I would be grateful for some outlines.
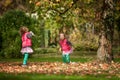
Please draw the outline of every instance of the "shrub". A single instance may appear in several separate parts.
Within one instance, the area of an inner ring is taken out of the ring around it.
[[[0,45],[1,49],[0,54],[2,57],[6,57],[8,58],[13,57],[18,58],[16,57],[21,57],[20,51],[21,47],[21,39],[19,33],[19,28],[22,26],[28,26],[29,29],[32,30],[30,29],[34,30],[33,24],[35,23],[35,19],[34,21],[31,17],[27,16],[26,15],[23,11],[16,10],[12,10],[7,12],[1,17],[0,22],[0,34],[1,32],[0,38],[2,43]]]

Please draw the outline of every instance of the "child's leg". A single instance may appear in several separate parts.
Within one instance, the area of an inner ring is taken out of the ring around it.
[[[66,54],[66,62],[69,63],[70,63],[70,54]]]
[[[64,54],[62,54],[62,58],[64,63],[66,63],[66,55]]]
[[[26,65],[27,63],[28,58],[29,54],[28,53],[24,53],[23,65]]]

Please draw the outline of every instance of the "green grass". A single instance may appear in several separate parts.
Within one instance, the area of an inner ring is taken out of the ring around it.
[[[28,62],[62,62],[62,55],[57,53],[49,53],[45,54],[33,54],[32,57],[29,58]],[[71,54],[70,58],[72,62],[82,62],[80,63],[88,62],[93,60],[97,60],[96,57],[96,52],[92,52],[82,51],[81,52],[79,51],[77,52],[73,52],[75,53]],[[22,62],[23,58],[17,59],[12,58],[8,59],[6,58],[0,58],[0,62]],[[115,61],[114,59],[115,62],[120,62],[120,59],[115,57]]]
[[[120,62],[120,58],[115,58],[114,61],[116,62]]]
[[[62,62],[62,58],[60,57],[43,57],[39,58],[29,58],[28,62]],[[74,62],[81,62],[82,63],[87,62],[93,60],[90,58],[82,58],[76,57],[78,58],[71,57],[71,61]],[[0,62],[20,62],[24,59],[20,58],[22,59],[0,59]]]
[[[32,57],[30,57],[28,61],[31,62],[62,62],[62,54],[56,53],[48,53],[46,54],[33,54]],[[95,53],[81,52],[76,52],[72,54],[71,54],[70,58],[72,62],[82,62],[82,63],[90,61],[96,58],[94,57],[96,56]],[[11,59],[4,58],[0,58],[0,62],[20,62],[24,59],[22,58],[18,59],[10,58]]]
[[[15,74],[1,73],[0,74],[0,80],[120,80],[120,78],[115,76],[103,75],[82,75],[84,76],[80,75],[69,75],[71,76],[63,75],[49,75],[51,74],[47,75],[49,74],[45,75],[47,74],[42,74],[28,73]]]

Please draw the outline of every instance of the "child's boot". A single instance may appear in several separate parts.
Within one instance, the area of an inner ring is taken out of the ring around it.
[[[66,54],[66,63],[70,63],[70,55],[68,54]]]
[[[63,61],[65,64],[66,62],[66,55],[64,54],[62,55]]]

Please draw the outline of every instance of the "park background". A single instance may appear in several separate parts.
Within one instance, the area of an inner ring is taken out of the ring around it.
[[[100,34],[103,32],[107,35],[107,39],[112,47],[111,51],[112,57],[114,54],[114,60],[117,64],[118,63],[120,62],[119,55],[120,57],[120,25],[119,27],[120,19],[120,1],[118,0],[98,0],[100,1],[94,0],[1,0],[0,3],[0,56],[0,62],[18,62],[22,61],[22,54],[20,53],[21,45],[21,37],[19,34],[19,28],[22,26],[28,26],[29,30],[34,32],[35,36],[35,37],[32,38],[33,44],[34,54],[30,56],[30,61],[33,62],[62,62],[61,57],[61,53],[57,50],[59,50],[59,33],[62,32],[66,34],[68,39],[71,41],[75,49],[73,53],[72,55],[71,53],[71,60],[74,62],[80,62],[82,63],[92,61],[90,62],[94,62],[97,58],[97,51],[99,47]],[[3,72],[0,74],[4,76]]]

